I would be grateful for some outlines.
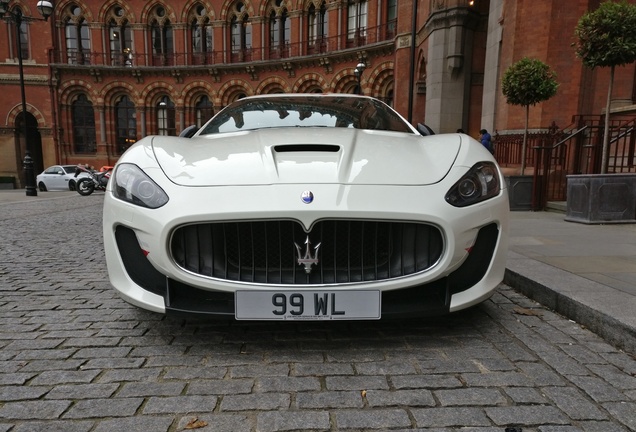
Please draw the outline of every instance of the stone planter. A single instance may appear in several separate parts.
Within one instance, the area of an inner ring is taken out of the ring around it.
[[[594,224],[609,223],[636,223],[636,174],[592,174],[588,175],[567,175],[567,194],[566,221]]]
[[[510,208],[511,211],[527,211],[532,210],[533,188],[533,175],[511,175],[505,177],[507,185],[509,198]]]

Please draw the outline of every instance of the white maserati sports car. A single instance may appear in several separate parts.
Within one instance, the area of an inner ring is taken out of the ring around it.
[[[415,128],[385,103],[370,97],[341,94],[278,94],[243,98],[227,106],[190,137],[147,136],[126,150],[115,166],[104,200],[103,236],[110,282],[125,300],[139,307],[164,314],[225,317],[240,320],[355,320],[442,315],[476,305],[490,297],[503,278],[506,258],[509,204],[502,173],[490,153],[478,142],[465,134],[431,134],[427,128]]]

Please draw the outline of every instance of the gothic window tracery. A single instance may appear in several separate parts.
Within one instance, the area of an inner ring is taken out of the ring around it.
[[[368,0],[348,0],[347,7],[347,42],[348,46],[360,46],[366,44],[368,9]]]
[[[269,24],[269,38],[270,58],[274,58],[289,57],[289,46],[291,38],[291,25],[288,14],[288,11],[282,0],[275,0],[271,5],[268,24]]]
[[[91,48],[89,28],[83,11],[81,7],[72,2],[64,11],[63,19],[65,32],[66,55],[68,64],[79,64],[81,65],[90,64],[90,52]]]
[[[22,20],[18,29],[19,36],[17,38],[14,31],[10,31],[9,37],[12,43],[11,42],[12,57],[17,59],[20,53],[23,60],[30,58],[29,44],[28,21],[26,20]],[[12,11],[12,15],[23,15],[22,9],[19,7],[15,7]]]
[[[240,1],[233,4],[229,14],[230,28],[231,60],[234,62],[251,61],[252,35],[252,28],[246,5]]]
[[[397,30],[397,0],[387,0],[386,18],[387,34],[387,38],[391,38],[395,37]]]
[[[214,48],[213,41],[213,30],[210,19],[204,6],[200,4],[195,6],[189,16],[190,36],[190,42],[193,60],[193,64],[209,64],[214,62],[213,55]]]
[[[325,52],[327,49],[328,25],[328,18],[326,6],[326,1],[313,3],[309,6],[308,13],[308,32],[309,54],[314,53]]]
[[[174,63],[173,29],[166,10],[163,6],[157,6],[152,11],[149,17],[150,34],[153,64],[156,66],[163,66],[175,64]]]
[[[111,64],[115,66],[122,66],[120,65],[132,66],[134,57],[132,49],[133,45],[132,40],[132,31],[124,9],[120,6],[115,6],[109,13],[107,17],[108,26],[109,52]]]

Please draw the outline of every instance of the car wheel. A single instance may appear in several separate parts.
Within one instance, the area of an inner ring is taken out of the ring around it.
[[[76,184],[74,180],[70,180],[68,186],[70,191],[75,191],[76,189]]]
[[[39,182],[38,187],[41,192],[43,192],[47,191],[46,185],[42,182]]]

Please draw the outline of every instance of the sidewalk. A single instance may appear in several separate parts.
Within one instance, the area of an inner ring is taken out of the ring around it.
[[[564,221],[564,214],[552,212],[511,212],[509,251],[506,274],[504,282],[518,291],[574,321],[585,326],[613,344],[631,353],[636,353],[636,224],[588,225]]]
[[[511,212],[509,251],[506,274],[504,282],[516,290],[595,332],[613,344],[631,353],[636,353],[636,224],[588,225],[564,221],[564,214],[553,212]],[[37,197],[26,196],[25,190],[0,190],[0,205],[39,200],[62,199],[78,195],[74,192],[39,192]]]

